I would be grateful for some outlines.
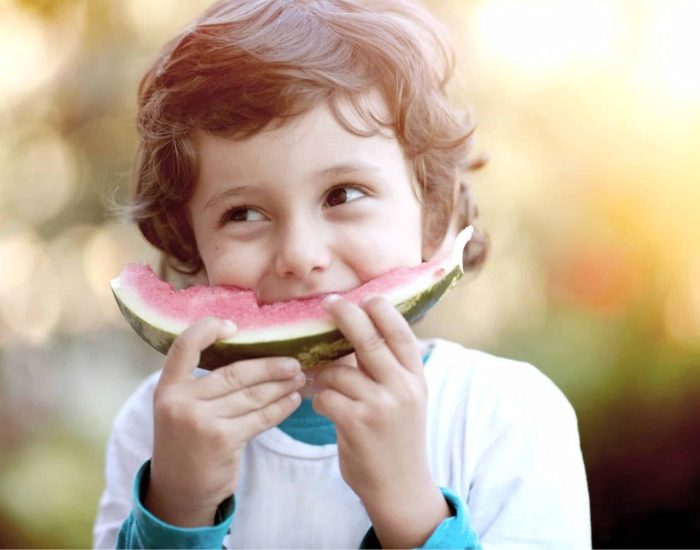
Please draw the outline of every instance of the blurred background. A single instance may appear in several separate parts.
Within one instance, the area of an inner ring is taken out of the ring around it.
[[[483,225],[492,236],[492,256],[478,277],[470,277],[417,328],[421,336],[438,335],[498,354],[533,362],[563,390],[577,410],[590,487],[595,547],[700,547],[700,47],[700,1],[689,0],[434,0],[425,3],[451,28],[457,47],[459,73],[451,89],[456,102],[475,111],[479,127],[477,148],[491,160],[473,179]],[[120,317],[108,284],[127,261],[156,261],[157,255],[143,244],[133,228],[122,225],[105,211],[105,199],[125,200],[135,142],[135,92],[139,78],[161,45],[209,3],[199,0],[0,0],[0,435],[0,547],[88,547],[91,543],[91,528],[102,483],[104,449],[114,414],[143,377],[161,365],[161,357],[148,349]]]

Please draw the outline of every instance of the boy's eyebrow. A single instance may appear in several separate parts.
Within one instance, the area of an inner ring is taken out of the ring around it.
[[[374,165],[366,163],[362,161],[346,161],[323,169],[317,172],[317,176],[322,177],[337,177],[357,172],[378,171],[378,167]]]
[[[227,189],[221,192],[214,195],[205,203],[204,208],[205,210],[209,208],[218,202],[222,199],[235,196],[242,194],[245,190],[250,189],[250,186],[243,185]]]

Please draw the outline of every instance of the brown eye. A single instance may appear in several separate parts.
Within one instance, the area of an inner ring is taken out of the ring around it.
[[[341,187],[333,190],[328,194],[327,199],[327,204],[330,206],[334,206],[345,203],[347,199],[347,192],[346,188]]]
[[[365,196],[364,192],[354,187],[347,186],[343,186],[332,189],[328,194],[326,198],[326,204],[332,207],[354,201]]]
[[[256,209],[247,207],[237,207],[229,210],[225,213],[222,221],[225,223],[230,222],[240,222],[259,221],[264,220],[264,216]]]

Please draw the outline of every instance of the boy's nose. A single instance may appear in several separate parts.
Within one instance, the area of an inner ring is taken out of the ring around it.
[[[318,228],[312,228],[310,224],[298,223],[281,230],[280,243],[276,258],[276,272],[279,277],[295,277],[299,279],[305,279],[312,273],[325,271],[330,264],[331,255],[322,233]]]

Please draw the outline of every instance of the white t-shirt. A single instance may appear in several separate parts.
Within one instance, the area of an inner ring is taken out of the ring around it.
[[[591,548],[588,492],[575,414],[567,399],[549,379],[531,365],[497,357],[437,339],[425,367],[429,391],[427,440],[430,465],[436,484],[460,494],[468,506],[472,525],[484,549],[545,548]],[[223,542],[227,548],[357,548],[371,524],[362,504],[340,475],[336,445],[312,445],[295,440],[275,427],[250,440],[243,455],[236,492],[236,509],[230,533]],[[116,417],[106,456],[106,486],[100,500],[94,531],[94,547],[114,547],[120,527],[132,509],[132,485],[137,470],[151,455],[153,436],[152,395],[160,373],[149,376],[130,398]]]

